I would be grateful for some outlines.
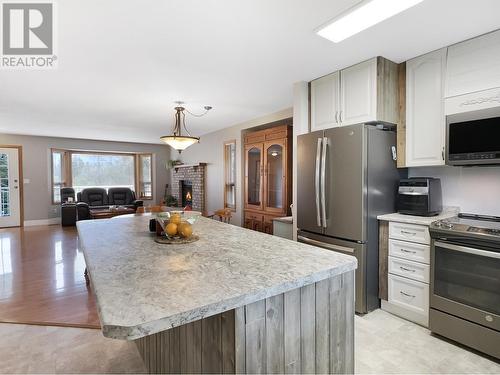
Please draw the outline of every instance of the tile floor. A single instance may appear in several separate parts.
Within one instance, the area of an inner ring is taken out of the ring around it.
[[[145,369],[133,343],[104,338],[99,330],[61,327],[33,326],[17,324],[0,324],[0,373],[144,373]],[[500,363],[433,336],[424,328],[396,317],[379,309],[362,317],[356,317],[356,373],[427,373],[465,373],[500,374]]]

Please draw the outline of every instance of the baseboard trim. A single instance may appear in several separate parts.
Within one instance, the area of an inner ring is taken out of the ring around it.
[[[24,226],[33,226],[52,225],[57,225],[61,223],[61,218],[57,217],[57,218],[44,219],[34,220],[25,220],[24,222]]]

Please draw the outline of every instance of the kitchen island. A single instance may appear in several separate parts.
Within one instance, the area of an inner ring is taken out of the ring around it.
[[[98,308],[103,335],[107,337],[135,341],[150,373],[352,373],[354,369],[354,273],[357,263],[353,257],[203,218],[194,223],[194,231],[200,238],[198,242],[182,245],[157,244],[148,229],[149,215],[78,222],[79,241],[84,254]]]

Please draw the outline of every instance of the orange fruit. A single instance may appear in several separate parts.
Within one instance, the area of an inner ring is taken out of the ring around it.
[[[168,236],[172,237],[176,235],[178,231],[178,227],[177,224],[171,222],[166,226],[165,231]]]
[[[190,224],[186,222],[181,224],[180,223],[179,229],[178,231],[181,236],[185,238],[189,238],[192,235],[193,231],[191,224]]]
[[[181,216],[178,214],[172,214],[170,217],[170,218],[169,222],[178,225],[181,223]]]

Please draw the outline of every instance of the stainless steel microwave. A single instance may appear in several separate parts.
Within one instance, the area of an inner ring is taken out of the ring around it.
[[[485,110],[449,115],[446,118],[446,164],[458,166],[496,164],[500,164],[500,107]]]

